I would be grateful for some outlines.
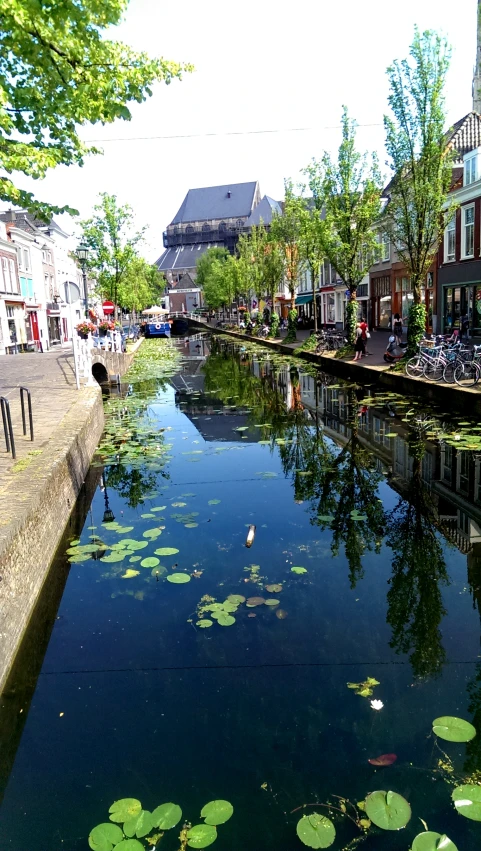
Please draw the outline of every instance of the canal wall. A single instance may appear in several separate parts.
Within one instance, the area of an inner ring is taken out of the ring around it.
[[[243,341],[253,342],[267,348],[275,349],[283,354],[309,362],[326,371],[342,379],[361,384],[377,383],[398,394],[417,395],[438,405],[447,406],[446,410],[453,408],[460,412],[481,414],[481,387],[465,388],[440,382],[434,382],[424,379],[412,378],[401,372],[397,372],[385,366],[372,366],[360,361],[355,363],[330,356],[319,355],[308,351],[299,351],[281,342],[253,336],[226,329],[217,329],[196,320],[190,320],[191,323],[215,334],[228,335]]]
[[[2,482],[0,527],[0,694],[3,689],[49,571],[52,560],[84,481],[103,430],[104,418],[101,390],[99,386],[83,388],[78,394],[78,398],[52,431],[51,436],[39,455],[32,457],[25,469],[13,473],[4,487]]]

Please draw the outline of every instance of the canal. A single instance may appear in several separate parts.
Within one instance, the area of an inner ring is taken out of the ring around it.
[[[292,851],[306,847],[358,848],[408,851],[423,828],[451,837],[445,851],[473,849],[481,844],[476,804],[454,807],[452,789],[471,783],[459,796],[464,801],[481,779],[481,429],[475,421],[370,387],[358,388],[257,346],[199,335],[177,345],[181,363],[171,362],[164,379],[138,375],[131,387],[106,401],[107,429],[72,520],[52,567],[51,581],[0,706],[0,847],[14,851],[78,851],[90,847],[98,851],[208,847],[238,851]],[[388,813],[393,831],[370,825],[375,801],[363,803],[377,789],[402,795]],[[465,719],[455,743],[433,733],[433,721],[442,715]],[[91,830],[109,822],[109,809],[115,801],[113,829]],[[203,805],[216,800],[231,803],[212,807],[200,818]],[[183,824],[202,827],[178,838]],[[245,544],[251,526],[256,528],[251,548]],[[428,837],[418,849],[438,848]],[[298,829],[298,823],[304,814],[315,817]]]

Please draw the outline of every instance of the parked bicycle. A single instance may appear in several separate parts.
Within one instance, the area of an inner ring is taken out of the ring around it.
[[[481,376],[481,346],[475,347],[475,351],[457,341],[451,347],[445,343],[441,343],[435,346],[429,345],[430,341],[425,340],[420,343],[418,353],[406,362],[405,368],[406,374],[412,377],[423,377],[429,380],[438,381],[442,379],[449,383],[454,383],[466,387],[477,384]]]

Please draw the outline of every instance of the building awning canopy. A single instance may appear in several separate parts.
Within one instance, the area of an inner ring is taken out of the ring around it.
[[[310,295],[304,295],[296,297],[295,302],[296,306],[299,305],[304,305],[309,303],[313,301],[313,297],[312,294]]]

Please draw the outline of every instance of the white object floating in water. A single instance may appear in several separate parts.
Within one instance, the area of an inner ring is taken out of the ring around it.
[[[248,549],[249,548],[251,547],[254,540],[255,535],[256,527],[255,525],[250,525],[249,528],[245,545]]]
[[[380,710],[382,709],[384,705],[382,701],[380,700],[375,699],[370,701],[371,708],[375,710]]]

